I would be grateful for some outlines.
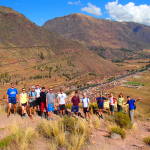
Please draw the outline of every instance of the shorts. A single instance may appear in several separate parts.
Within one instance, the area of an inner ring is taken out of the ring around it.
[[[110,105],[110,112],[114,112],[114,105]]]
[[[16,97],[9,97],[8,99],[9,103],[14,104],[18,103],[17,102]]]
[[[104,109],[104,104],[98,104],[98,108],[100,109]]]
[[[29,103],[30,107],[34,107],[37,106],[36,101],[33,101]]]
[[[36,105],[40,105],[41,98],[39,97],[40,98],[36,98]]]
[[[79,106],[72,106],[71,112],[75,112],[75,113],[79,112]]]
[[[61,110],[65,110],[66,109],[65,104],[61,104],[60,106],[59,104],[59,109]]]
[[[40,102],[40,111],[43,112],[44,112],[44,108],[46,111],[47,106],[46,108],[46,102]]]
[[[84,109],[83,107],[83,112],[86,113],[90,112],[89,111],[87,107],[85,107]]]
[[[27,105],[27,103],[23,103],[20,105],[26,107]]]
[[[47,107],[47,111],[49,112],[53,112],[54,110],[54,104],[48,104]]]

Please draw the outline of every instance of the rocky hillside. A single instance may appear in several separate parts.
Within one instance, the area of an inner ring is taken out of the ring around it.
[[[54,31],[60,34],[69,39],[72,39],[77,40],[83,43],[92,50],[96,51],[101,55],[108,58],[114,57],[115,58],[116,56],[121,57],[125,57],[125,58],[132,54],[133,55],[135,55],[136,51],[136,50],[149,49],[150,47],[150,27],[144,25],[128,22],[130,23],[124,22],[113,22],[113,21],[97,19],[86,15],[80,14],[74,14],[66,16],[47,21],[44,25],[43,27],[48,30],[50,31]]]
[[[45,78],[51,78],[51,76],[58,76],[61,78],[69,80],[73,79],[81,75],[87,74],[91,72],[98,74],[112,74],[118,71],[116,66],[110,62],[98,56],[97,54],[90,51],[79,42],[66,39],[55,33],[50,32],[41,27],[37,26],[21,14],[9,8],[5,7],[0,7],[0,64],[0,68],[4,68],[0,72],[0,82],[8,82],[11,77],[16,80],[31,80],[29,79],[37,80]]]

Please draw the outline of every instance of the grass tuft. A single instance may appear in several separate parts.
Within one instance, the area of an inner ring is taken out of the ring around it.
[[[146,136],[143,140],[145,144],[150,145],[150,136],[147,137]]]
[[[116,124],[122,128],[131,129],[132,128],[132,124],[128,115],[124,113],[120,112],[118,113],[116,113],[115,116],[115,120]]]
[[[115,133],[121,135],[122,138],[124,139],[126,135],[126,134],[125,130],[119,127],[119,126],[115,126],[110,129],[110,134]]]

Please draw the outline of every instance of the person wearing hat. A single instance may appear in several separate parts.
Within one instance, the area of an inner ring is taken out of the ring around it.
[[[22,91],[19,96],[19,101],[21,106],[22,112],[21,113],[22,117],[26,117],[27,115],[27,111],[26,110],[28,103],[28,94],[26,93],[26,89],[24,88],[22,88]]]
[[[35,86],[33,86],[32,85],[31,90],[29,93],[29,115],[32,119],[32,109],[34,114],[35,114],[36,108],[36,100],[37,94],[35,90]]]

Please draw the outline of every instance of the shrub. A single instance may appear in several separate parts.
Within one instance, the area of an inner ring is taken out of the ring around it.
[[[13,136],[13,142],[12,144],[20,150],[27,150],[29,149],[29,145],[31,144],[33,140],[36,136],[37,135],[34,129],[32,128],[28,128],[24,129],[17,126],[19,125],[15,125],[11,127],[11,131]]]
[[[13,140],[13,135],[10,135],[0,140],[0,149],[2,149],[8,146]]]
[[[75,134],[71,134],[71,136],[69,138],[67,146],[67,150],[80,150],[83,145],[84,145],[85,141],[85,137],[82,135]]]
[[[118,113],[116,113],[115,116],[115,120],[116,124],[122,128],[128,128],[128,129],[132,128],[132,124],[128,115],[124,113],[120,112]]]
[[[143,139],[144,143],[150,145],[150,136],[146,137]]]
[[[125,130],[119,127],[120,126],[114,126],[116,127],[112,127],[110,130],[110,134],[115,133],[121,135],[122,138],[124,139],[126,135],[126,134]]]
[[[62,122],[63,122],[65,130],[70,132],[74,132],[76,124],[77,124],[78,119],[73,117],[64,117]]]
[[[31,128],[23,129],[17,126],[18,125],[14,125],[10,127],[10,133],[12,133],[8,136],[7,136],[1,140],[0,141],[0,148],[3,149],[10,148],[11,150],[13,146],[15,148],[13,149],[20,150],[28,150],[29,148],[29,146],[32,142],[34,136],[35,138],[36,134],[35,130]]]
[[[48,145],[48,149],[51,150],[58,150],[58,144],[53,140],[51,140]]]

